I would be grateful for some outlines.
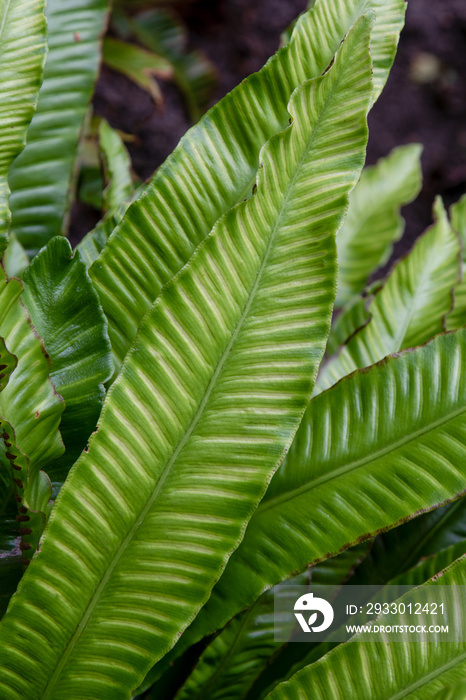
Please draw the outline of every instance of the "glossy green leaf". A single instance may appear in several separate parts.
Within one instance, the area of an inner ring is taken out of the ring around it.
[[[116,130],[112,129],[105,120],[101,120],[99,127],[99,141],[104,167],[106,182],[106,187],[104,193],[104,204],[107,211],[102,219],[79,243],[77,247],[87,267],[91,265],[97,258],[103,249],[109,237],[125,213],[129,205],[137,195],[134,189],[131,171],[131,160],[121,137]]]
[[[136,334],[139,323],[165,283],[179,271],[222,214],[251,192],[259,163],[259,152],[266,140],[287,126],[289,118],[286,106],[294,89],[307,79],[321,75],[326,70],[346,33],[358,17],[368,8],[376,8],[377,20],[371,43],[377,89],[385,82],[393,59],[400,30],[404,20],[405,0],[320,0],[299,20],[291,43],[276,54],[259,73],[251,76],[210,110],[204,118],[184,136],[173,153],[160,168],[114,232],[100,257],[89,270],[109,321],[109,331],[113,350],[118,361],[122,361]]]
[[[442,203],[438,200],[435,207],[436,223],[422,236],[418,239],[410,253],[395,266],[382,289],[378,292],[368,308],[372,320],[350,339],[346,346],[324,366],[316,385],[315,394],[337,383],[339,379],[355,370],[370,366],[389,354],[421,344],[444,329],[444,320],[452,306],[452,293],[460,274],[459,265],[460,245],[457,236],[452,229]]]
[[[0,338],[0,393],[6,387],[10,379],[11,375],[17,366],[18,362],[18,358],[9,352],[6,346],[3,338]],[[5,298],[1,301],[5,302]]]
[[[463,262],[462,267],[462,281],[454,288],[454,308],[448,316],[446,320],[446,326],[447,330],[454,330],[463,326],[466,325],[466,263]]]
[[[47,32],[44,14],[44,0],[0,0],[0,83],[1,87],[0,112],[0,256],[6,248],[8,239],[7,235],[11,219],[8,203],[10,191],[8,183],[8,171],[13,161],[23,149],[29,124],[36,108],[46,52],[46,40]]]
[[[464,700],[466,697],[466,681],[462,680],[439,691],[431,700]]]
[[[1,455],[1,468],[12,470],[16,501],[21,502],[20,513],[25,523],[21,546],[26,557],[30,557],[34,551],[45,524],[47,504],[51,494],[51,483],[40,469],[63,452],[63,445],[58,428],[64,407],[63,400],[56,392],[49,378],[50,367],[42,341],[38,336],[20,299],[23,289],[22,283],[17,279],[6,280],[6,274],[2,271],[2,280],[0,284],[0,335],[14,360],[3,360],[4,372],[11,371],[8,383],[0,393],[0,435],[3,439]]]
[[[274,596],[272,591],[267,591],[246,611],[235,617],[208,646],[201,656],[197,665],[177,696],[177,700],[199,699],[222,700],[242,698],[248,693],[257,698],[256,689],[250,687],[255,679],[268,665],[275,666],[283,646],[274,640],[279,622],[274,616]],[[338,556],[321,563],[292,580],[295,585],[305,585],[311,581],[323,585],[341,585],[350,575],[352,570],[367,552],[367,543],[347,550]],[[295,646],[295,661],[298,654]]]
[[[69,242],[64,237],[55,237],[35,258],[25,273],[23,300],[30,314],[35,327],[43,339],[52,364],[50,374],[53,384],[67,404],[59,427],[67,450],[63,456],[48,465],[47,472],[53,481],[63,482],[69,469],[85,446],[97,423],[105,395],[103,384],[112,376],[113,368],[106,321],[100,307],[97,295],[88,277],[86,267],[78,254],[73,255]]]
[[[209,700],[231,700],[244,697],[253,680],[272,658],[274,653],[282,646],[274,641],[274,637],[279,628],[281,622],[274,617],[274,595],[272,591],[267,591],[248,609],[233,619],[213,640],[202,653],[195,668],[176,696],[177,700],[189,700],[209,698]],[[291,581],[294,585],[304,586],[310,583],[310,572],[306,571]],[[286,587],[276,594],[289,599]],[[157,697],[157,685],[152,691],[153,697]]]
[[[345,550],[337,555],[320,562],[311,569],[312,575],[312,583],[320,585],[329,585],[336,586],[347,582],[356,568],[366,557],[372,545],[372,542],[364,542]]]
[[[422,174],[420,160],[422,148],[418,143],[395,148],[387,157],[379,160],[377,164],[364,170],[360,181],[351,196],[347,217],[337,237],[337,242],[339,265],[339,279],[336,306],[342,306],[365,287],[371,274],[379,267],[386,263],[392,252],[394,243],[401,237],[404,229],[404,221],[400,214],[401,207],[414,199],[420,191],[422,183]]]
[[[460,236],[463,244],[463,256],[466,257],[466,195],[464,195],[457,203],[452,206],[450,212],[452,224],[453,226]]]
[[[461,558],[434,581],[429,582],[420,588],[450,585],[451,589],[451,599],[455,601],[455,621],[452,629],[455,636],[453,641],[445,643],[431,639],[414,644],[408,639],[389,644],[384,633],[378,632],[379,641],[364,644],[364,634],[356,635],[350,642],[341,645],[320,660],[297,673],[287,682],[281,684],[267,696],[271,700],[299,700],[310,697],[314,700],[359,700],[367,698],[373,700],[393,700],[401,698],[412,698],[418,700],[425,700],[434,696],[441,690],[462,680],[466,673],[466,649],[464,641],[466,618],[464,602],[457,586],[466,586],[466,558]],[[379,617],[378,622],[381,626],[407,624],[398,613]],[[418,588],[399,599],[406,603],[418,601]],[[432,625],[432,619],[424,613],[416,616],[416,624]]]
[[[61,397],[55,392],[49,377],[50,366],[41,340],[34,331],[20,298],[23,291],[23,284],[17,279],[7,280],[3,272],[0,288],[0,335],[4,340],[9,352],[17,358],[18,363],[7,385],[0,394],[0,416],[10,423],[15,433],[16,446],[29,458],[31,473],[35,473],[63,450],[58,427],[64,407]]]
[[[21,278],[25,270],[29,264],[29,259],[23,247],[19,242],[14,234],[10,234],[9,239],[8,246],[3,256],[2,265],[8,277],[16,277]]]
[[[456,544],[441,551],[425,558],[414,567],[394,578],[390,583],[405,585],[419,585],[446,568],[460,557],[466,554],[466,540],[462,540]]]
[[[151,697],[165,699],[167,695],[171,696],[180,684],[172,681],[173,670],[182,665],[185,660],[186,654],[180,653],[180,646],[189,646],[190,631],[183,636],[181,643],[175,646],[173,650],[151,669],[145,680],[137,690],[136,694],[141,693],[152,687]],[[312,568],[312,579],[322,584],[337,585],[344,582],[350,575],[354,567],[367,553],[369,543],[364,543],[346,550],[337,556],[321,562]],[[253,684],[249,689],[245,697],[256,700],[260,691],[262,677],[273,667],[281,663],[281,654],[284,649],[283,645],[275,644],[275,653],[269,657],[264,657],[257,660],[257,672],[262,671],[257,685],[255,680]],[[229,630],[230,624],[234,625],[233,629],[238,630],[238,620],[242,620],[246,612],[238,615],[228,624],[224,631],[229,640],[235,635]],[[255,656],[253,640],[249,638],[253,631],[241,627],[242,633],[249,644],[249,653],[251,657]],[[252,658],[243,659],[248,665],[252,678],[255,665]],[[264,650],[270,640],[266,639],[259,639],[260,647]],[[248,619],[250,625],[255,625],[256,617],[253,613]],[[260,604],[263,609],[262,597],[268,595],[267,591],[253,605]],[[166,685],[166,679],[170,679],[167,692]],[[297,655],[295,646],[293,664]],[[309,575],[305,573],[296,578]],[[191,646],[190,651],[196,648]],[[187,645],[183,643],[188,639]],[[279,674],[278,679],[283,679]]]
[[[450,214],[452,225],[459,235],[462,243],[462,281],[455,287],[454,294],[454,308],[447,318],[446,322],[448,330],[453,330],[466,325],[466,194],[455,204],[451,207]]]
[[[46,9],[49,37],[49,48],[44,74],[44,81],[40,90],[38,107],[27,134],[27,146],[15,162],[10,172],[9,180],[12,193],[10,200],[12,219],[11,229],[29,254],[34,254],[52,237],[65,231],[66,225],[65,217],[79,136],[97,75],[100,58],[100,40],[106,24],[107,0],[48,0]]]
[[[253,602],[265,590],[315,562],[329,558],[350,545],[393,527],[425,510],[457,497],[464,492],[466,428],[466,376],[461,373],[465,363],[466,331],[441,335],[423,347],[387,358],[370,369],[355,373],[311,401],[286,460],[274,477],[265,497],[250,521],[243,541],[231,558],[209,601],[180,642],[179,650],[222,627],[226,621]]]
[[[464,497],[452,503],[422,515],[379,536],[372,542],[347,550],[344,554],[356,556],[360,547],[370,545],[370,551],[346,582],[352,585],[420,585],[445,568],[466,552],[466,501]],[[265,697],[280,681],[288,679],[301,668],[318,660],[337,645],[333,642],[324,642],[319,644],[293,645],[284,648],[274,661],[253,686],[254,698]],[[330,568],[330,574],[343,555],[339,555],[316,566],[315,570]],[[335,578],[330,577],[313,577],[313,582],[330,584],[335,584]],[[413,563],[420,561],[419,565],[413,567]]]
[[[384,87],[394,60],[398,44],[399,34],[403,26],[406,4],[394,3],[389,0],[377,0],[360,8],[359,12],[366,12],[371,9],[374,11],[378,20],[373,32],[373,38],[371,42],[371,54],[373,58],[373,76],[374,90],[373,101],[375,102]],[[318,9],[318,13],[327,5],[327,11],[333,13],[334,7],[326,0],[308,0],[307,8],[311,11]],[[344,0],[339,3],[338,12],[341,17],[353,10],[354,6],[348,0]],[[299,25],[302,15],[294,22],[292,40],[296,39],[295,34],[299,32]]]
[[[21,583],[0,628],[3,676],[0,682],[4,698],[61,697],[64,693],[98,697],[105,688],[122,697],[139,684],[153,663],[167,652],[207,599],[211,589],[243,535],[245,526],[291,442],[309,398],[328,334],[336,282],[335,235],[343,217],[349,193],[362,169],[367,135],[366,117],[372,92],[369,46],[371,19],[363,17],[348,37],[332,67],[323,78],[305,83],[290,100],[291,126],[271,140],[262,151],[255,196],[228,212],[176,278],[166,286],[139,328],[138,336],[120,374],[109,393],[98,428],[62,488],[38,554]],[[39,641],[45,634],[50,642],[46,648]],[[327,195],[322,204],[322,181]]]
[[[274,641],[274,600],[272,592],[262,595],[250,609],[233,619],[205,650],[192,673],[177,695],[177,700],[230,700],[242,698],[254,679],[278,646]]]
[[[292,675],[298,670],[309,663],[306,659],[320,648],[320,656],[322,656],[335,646],[335,643],[325,642],[318,644],[312,642],[305,645],[283,644],[269,660],[267,665],[255,680],[245,696],[245,700],[257,700],[266,696],[270,690],[279,683]],[[312,575],[311,580],[313,584],[321,585],[338,586],[350,582],[352,573],[357,566],[365,557],[370,549],[372,542],[368,541],[350,548],[331,558],[321,562],[311,569]],[[318,654],[316,658],[320,658]]]
[[[116,130],[112,129],[106,120],[101,119],[99,126],[99,142],[102,155],[106,182],[106,187],[103,194],[105,209],[108,211],[117,211],[133,198],[134,192],[134,187],[131,172],[131,160],[128,152],[121,137]]]

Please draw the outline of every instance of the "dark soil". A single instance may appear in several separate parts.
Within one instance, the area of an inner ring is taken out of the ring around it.
[[[406,208],[404,213],[407,221],[406,235],[394,251],[399,254],[404,251],[432,221],[431,210],[435,195],[440,194],[448,207],[466,191],[466,2],[462,0],[409,0],[406,24],[401,36],[398,53],[386,87],[369,118],[370,136],[367,161],[371,163],[397,145],[416,141],[424,145],[423,159],[424,186],[417,200]],[[426,56],[437,58],[439,63],[438,76],[422,85],[414,79],[415,68]]]
[[[372,163],[397,145],[417,141],[423,144],[424,187],[418,200],[406,208],[407,232],[403,243],[398,245],[397,254],[405,249],[431,222],[431,211],[434,195],[441,194],[448,206],[466,191],[466,0],[410,0],[405,28],[401,37],[398,55],[386,88],[370,116],[370,138],[368,150],[368,163]],[[219,82],[213,101],[218,100],[246,76],[259,69],[278,46],[280,34],[306,6],[306,0],[218,0],[201,0],[179,6],[179,11],[188,27],[191,47],[202,49],[218,69]],[[141,178],[148,178],[173,149],[190,124],[183,99],[172,83],[163,84],[165,103],[162,110],[156,110],[150,96],[123,77],[103,67],[94,102],[96,112],[106,117],[113,126],[136,137],[135,142],[129,145],[135,171]]]
[[[212,101],[216,102],[249,74],[258,70],[276,50],[279,45],[281,32],[305,9],[308,0],[262,0],[252,3],[248,0],[198,0],[200,1],[179,6],[179,12],[188,27],[191,47],[203,49],[216,68],[219,82]],[[135,170],[142,178],[148,178],[171,152],[187,129],[191,126],[183,98],[173,84],[167,82],[163,86],[165,102],[163,110],[157,110],[149,95],[124,78],[104,67],[98,84],[94,103],[97,113],[105,116],[113,126],[137,136],[137,142],[130,147]]]

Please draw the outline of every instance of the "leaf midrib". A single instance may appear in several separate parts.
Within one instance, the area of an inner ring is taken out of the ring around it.
[[[402,309],[403,313],[396,317],[396,329],[387,311],[393,299],[392,289],[398,289],[401,277],[402,287],[406,285],[406,270],[404,265],[407,259],[402,262],[400,267],[395,268],[385,285],[370,303],[367,310],[371,317],[368,323],[353,335],[335,356],[335,362],[338,378],[341,379],[341,364],[351,363],[345,367],[346,374],[377,362],[384,358],[377,353],[382,338],[385,352],[395,353],[405,348],[405,343],[413,318],[419,315],[420,309],[418,302],[423,296],[423,290],[430,289],[431,273],[437,269],[436,259],[431,256],[421,270],[414,288],[407,296],[407,300]],[[333,372],[333,364],[331,359],[325,369],[330,369],[328,377],[323,371],[322,376],[324,380],[323,386],[317,385],[320,391],[330,388],[335,385],[338,380]],[[418,338],[414,344],[419,344],[423,340]],[[441,226],[443,221],[439,220],[436,225]],[[416,253],[415,247],[409,255]],[[366,356],[361,360],[362,353]],[[421,238],[418,245],[423,243]]]
[[[4,10],[2,18],[0,24],[0,41],[4,40],[3,39],[3,33],[6,25],[7,15],[8,15],[11,3],[11,0],[7,0]]]
[[[126,549],[156,500],[164,485],[179,454],[186,444],[201,418],[204,410],[219,376],[233,347],[250,310],[264,270],[267,264],[275,237],[279,228],[301,166],[311,149],[317,134],[321,131],[323,118],[335,91],[339,90],[340,76],[338,76],[331,89],[326,96],[319,113],[320,118],[316,123],[311,133],[308,143],[295,167],[293,175],[288,184],[279,210],[276,217],[274,226],[269,235],[269,239],[253,287],[229,342],[220,359],[209,383],[203,398],[192,421],[160,477],[152,495],[147,502],[115,554],[86,608],[82,618],[59,660],[51,677],[44,689],[42,700],[48,699],[62,670],[84,631],[105,587]],[[284,130],[275,136],[282,136],[290,128],[294,128],[292,124]],[[189,624],[187,620],[185,627]]]
[[[180,453],[187,443],[200,420],[218,378],[224,366],[249,311],[271,248],[272,238],[271,234],[265,253],[252,289],[240,318],[233,332],[229,342],[220,359],[208,385],[194,417],[159,478],[153,492],[138,517],[134,519],[134,523],[116,552],[88,605],[83,616],[59,661],[47,685],[44,690],[43,699],[48,698],[60,673],[79,640],[96,606],[105,587],[124,553],[162,490]]]
[[[430,255],[426,264],[423,266],[421,274],[418,279],[418,283],[411,297],[412,302],[407,310],[404,327],[395,337],[395,341],[397,345],[397,350],[401,350],[410,328],[411,322],[414,316],[419,313],[421,309],[416,304],[422,296],[425,289],[431,290],[431,286],[432,272],[438,271],[438,267],[434,260],[434,256]],[[440,253],[446,252],[447,244],[442,226],[443,222],[439,219],[435,224],[440,227],[440,234],[438,238],[442,239],[438,246],[440,249]],[[445,258],[449,258],[446,253],[442,263],[445,263]],[[445,284],[443,284],[440,291],[444,291]],[[419,344],[419,337],[418,339],[414,344]],[[419,244],[426,242],[421,239]],[[447,316],[448,311],[443,315]],[[435,247],[432,245],[431,250]],[[418,262],[414,259],[414,263]],[[433,245],[436,245],[436,240]]]
[[[403,313],[396,317],[396,329],[394,329],[392,321],[387,311],[393,300],[393,290],[399,287],[400,276],[403,284],[407,281],[404,278],[406,271],[402,266],[395,270],[387,284],[379,293],[379,300],[376,296],[368,307],[368,311],[371,315],[370,321],[360,332],[365,335],[363,339],[363,348],[373,364],[382,359],[376,351],[381,338],[384,339],[384,348],[391,348],[390,353],[398,352],[402,349],[412,321],[416,314],[419,314],[418,301],[422,297],[425,287],[430,288],[431,270],[435,269],[435,265],[424,265],[412,293],[408,294],[407,302],[402,308]],[[354,353],[348,347],[348,355],[353,363],[355,369],[361,369],[361,363],[353,358],[361,353],[357,343],[358,338],[356,334],[352,340],[355,344]],[[376,337],[374,342],[374,332]]]
[[[464,660],[466,660],[466,651],[450,661],[442,665],[430,673],[422,675],[422,678],[407,686],[393,696],[392,694],[388,700],[401,700],[417,689],[427,686],[430,682],[450,669],[458,665]]]
[[[453,420],[460,415],[466,412],[466,404],[463,407],[452,412],[414,432],[410,435],[402,438],[396,442],[392,443],[388,446],[375,451],[366,456],[325,473],[313,480],[282,494],[270,498],[258,506],[254,518],[258,517],[267,511],[295,498],[297,498],[311,490],[325,483],[343,476],[399,449],[405,445]]]

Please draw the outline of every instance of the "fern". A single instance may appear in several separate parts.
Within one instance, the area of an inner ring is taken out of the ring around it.
[[[363,171],[368,133],[367,117],[388,76],[406,9],[403,0],[315,0],[287,35],[288,43],[259,71],[219,102],[189,131],[149,183],[136,184],[122,136],[103,120],[85,120],[102,48],[106,61],[157,91],[146,69],[170,70],[189,98],[193,115],[203,111],[202,85],[188,71],[201,57],[175,50],[181,31],[162,10],[137,17],[113,15],[146,45],[144,49],[103,33],[109,8],[103,0],[49,2],[10,0],[2,8],[0,91],[2,95],[0,142],[0,233],[4,267],[0,282],[0,645],[0,697],[10,700],[148,697],[209,700],[259,700],[263,698],[333,698],[462,697],[465,666],[461,593],[466,582],[465,474],[466,424],[464,245],[466,226],[464,197],[447,213],[440,198],[434,203],[434,223],[382,281],[366,284],[388,258],[404,226],[399,209],[421,189],[420,146],[403,146]],[[342,645],[333,637],[308,645],[284,645],[274,640],[273,587],[294,577],[294,583],[404,585],[419,586],[400,600],[405,604],[449,585],[459,619],[450,644],[395,643],[382,633],[369,645],[361,635]],[[69,207],[75,194],[76,158],[90,132],[103,218],[73,251],[65,237]]]

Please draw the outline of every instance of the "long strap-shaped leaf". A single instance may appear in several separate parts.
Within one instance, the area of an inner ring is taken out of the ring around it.
[[[466,542],[466,498],[463,498],[427,513],[385,533],[376,538],[369,554],[359,567],[352,578],[351,583],[360,585],[385,584],[398,575],[402,575],[421,560],[450,546],[459,542]]]
[[[113,367],[106,320],[99,305],[98,297],[88,277],[85,265],[78,252],[73,255],[69,242],[65,238],[57,236],[37,255],[25,272],[23,300],[30,314],[35,327],[43,339],[52,363],[50,375],[54,385],[67,404],[59,427],[67,450],[64,455],[47,466],[47,472],[51,479],[59,484],[63,482],[70,466],[75,462],[96,425],[101,411],[105,393],[103,385],[112,375]]]
[[[107,183],[106,189],[103,193],[104,201],[107,210],[105,215],[98,223],[95,228],[86,234],[77,247],[85,263],[87,268],[98,258],[109,237],[125,213],[129,205],[137,196],[134,190],[131,172],[131,160],[121,137],[106,121],[102,120],[99,127],[99,142]]]
[[[466,499],[462,498],[415,518],[378,536],[374,542],[367,541],[363,546],[371,545],[369,553],[346,583],[353,585],[389,584],[410,585],[420,585],[445,568],[466,552],[466,539],[432,557],[426,557],[433,552],[439,552],[447,542],[456,541],[465,536],[466,523],[464,518]],[[303,667],[315,662],[336,645],[333,641],[307,645],[289,645],[282,647],[281,651],[253,686],[253,693],[248,695],[251,699],[262,698],[281,681],[288,679]],[[313,568],[312,580],[314,584],[324,582],[321,576],[316,579],[315,572],[322,568],[333,565],[341,559],[343,554],[351,555],[359,549],[361,544],[325,561]],[[417,562],[422,556],[422,564],[410,570],[413,561]],[[338,583],[330,579],[330,585]]]
[[[373,272],[387,261],[392,251],[394,242],[400,238],[404,228],[404,221],[400,214],[401,206],[413,200],[418,194],[422,184],[422,174],[420,162],[422,147],[416,143],[394,149],[386,158],[379,160],[377,164],[364,170],[360,181],[351,195],[347,218],[337,236],[337,243],[339,266],[339,281],[336,305],[341,306],[350,300],[353,295],[361,292]]]
[[[466,681],[463,680],[458,682],[453,682],[453,684],[446,687],[433,696],[432,700],[463,700],[466,696]]]
[[[463,254],[466,258],[466,251],[465,253],[466,245],[466,194],[461,199],[451,207],[451,218],[453,226],[460,236],[463,246]]]
[[[287,682],[281,684],[267,696],[271,700],[301,700],[306,697],[315,700],[370,700],[398,700],[403,697],[421,700],[437,697],[436,691],[454,684],[466,675],[466,647],[464,643],[464,628],[466,624],[465,607],[462,592],[466,583],[466,558],[463,557],[445,571],[442,575],[407,594],[401,600],[406,604],[420,600],[418,591],[439,585],[451,587],[450,602],[455,604],[455,617],[448,627],[454,637],[449,643],[441,643],[441,636],[433,635],[414,645],[407,634],[406,640],[389,643],[384,632],[377,633],[380,640],[364,644],[364,634],[357,635],[348,643],[340,645],[321,660],[301,670]],[[377,623],[383,627],[403,624],[407,620],[398,614],[379,616]],[[432,626],[432,617],[422,614],[412,618],[412,624]]]
[[[187,261],[195,248],[209,232],[219,217],[248,193],[253,183],[259,162],[259,152],[265,141],[288,124],[287,104],[293,90],[307,79],[319,76],[328,66],[349,28],[366,9],[375,8],[377,20],[371,44],[377,92],[382,88],[394,57],[399,33],[404,20],[405,0],[317,0],[310,11],[300,19],[290,44],[275,55],[258,74],[252,75],[217,105],[190,131],[156,174],[138,201],[131,206],[122,223],[113,234],[101,256],[89,270],[110,323],[109,331],[113,349],[118,360],[123,359],[135,336],[139,322],[158,294],[161,288]]]
[[[102,0],[48,0],[46,12],[49,32],[49,50],[36,114],[28,131],[26,147],[11,169],[9,180],[12,192],[10,203],[12,215],[12,230],[30,254],[34,254],[52,237],[63,232],[63,222],[80,130],[95,83],[100,57],[100,39],[106,23],[107,1]]]
[[[0,687],[5,698],[56,698],[68,693],[100,698],[104,687],[111,687],[115,697],[124,697],[139,683],[153,662],[167,651],[206,600],[227,559],[242,537],[245,525],[291,441],[307,401],[324,349],[335,291],[335,233],[342,220],[349,190],[354,186],[363,163],[367,133],[366,116],[372,93],[369,41],[371,20],[363,17],[351,33],[326,77],[306,83],[294,93],[290,106],[293,124],[262,149],[256,195],[228,213],[178,276],[164,290],[139,329],[137,341],[108,397],[97,433],[90,439],[89,452],[80,458],[60,494],[40,551],[3,621],[0,634],[3,670]],[[39,640],[45,633],[50,643],[45,650]]]
[[[11,217],[8,206],[9,188],[7,178],[11,164],[25,146],[27,129],[36,108],[46,52],[46,26],[44,14],[44,0],[0,0],[0,183],[0,255],[7,246],[7,234]]]
[[[63,445],[58,428],[64,407],[63,400],[56,392],[49,378],[50,367],[43,344],[32,325],[20,298],[24,286],[17,278],[7,282],[5,273],[0,269],[0,337],[4,338],[6,348],[17,361],[16,367],[5,359],[2,364],[4,374],[14,367],[7,385],[2,388],[0,395],[0,436],[3,440],[0,469],[12,469],[16,500],[21,503],[20,516],[24,523],[22,547],[27,557],[32,556],[45,524],[45,509],[51,494],[51,484],[41,469],[47,462],[63,453]]]
[[[275,666],[275,660],[280,648],[275,639],[280,622],[274,614],[274,591],[268,590],[250,608],[234,618],[204,650],[196,666],[176,696],[176,700],[235,700],[246,697],[259,698],[258,692],[251,684],[268,665]],[[349,577],[353,568],[360,560],[367,548],[367,543],[345,551],[340,555],[322,563],[292,580],[294,585],[307,585],[312,580],[313,585],[339,586]],[[155,687],[152,691],[153,697],[157,697]],[[296,646],[294,656],[296,661]]]
[[[455,288],[454,295],[454,307],[447,319],[447,330],[453,330],[462,326],[466,325],[466,194],[457,203],[452,206],[450,211],[452,226],[459,235],[462,243],[462,279],[459,285]]]
[[[0,336],[4,338],[6,347],[19,360],[7,385],[0,393],[0,416],[10,423],[15,433],[15,441],[17,446],[29,459],[34,473],[59,454],[63,449],[58,427],[64,407],[61,397],[57,395],[49,378],[50,367],[42,342],[31,325],[28,315],[20,299],[23,289],[22,283],[16,279],[7,281],[5,273],[0,270]]]
[[[357,369],[372,365],[387,355],[425,342],[435,334],[442,331],[444,319],[452,307],[454,286],[458,284],[460,275],[460,243],[450,224],[442,203],[438,200],[435,207],[436,222],[416,243],[410,253],[395,266],[386,283],[374,298],[368,309],[372,317],[369,323],[353,336],[345,346],[324,367],[318,379],[315,390],[316,394],[336,383],[339,379]]]
[[[117,212],[127,204],[134,197],[134,186],[131,171],[131,159],[122,138],[116,130],[112,129],[106,120],[102,119],[99,125],[99,144],[105,172],[106,185],[103,195],[105,211]]]
[[[274,595],[269,591],[259,598],[253,606],[233,620],[206,648],[193,671],[176,696],[177,700],[235,700],[243,697],[254,679],[265,665],[277,646],[274,640]],[[305,585],[306,581],[296,583]]]
[[[434,507],[463,493],[465,488],[466,420],[466,377],[463,371],[466,348],[466,330],[437,337],[424,347],[388,358],[369,370],[355,373],[311,401],[287,459],[286,468],[277,472],[266,495],[250,522],[243,541],[233,556],[207,604],[179,644],[192,643],[218,629],[241,610],[251,604],[266,589],[302,570],[312,562],[326,559],[348,546],[394,526],[426,509]]]
[[[398,585],[419,585],[449,566],[453,561],[466,554],[466,539],[458,543],[427,557],[421,561],[415,566],[392,579],[389,584]]]

